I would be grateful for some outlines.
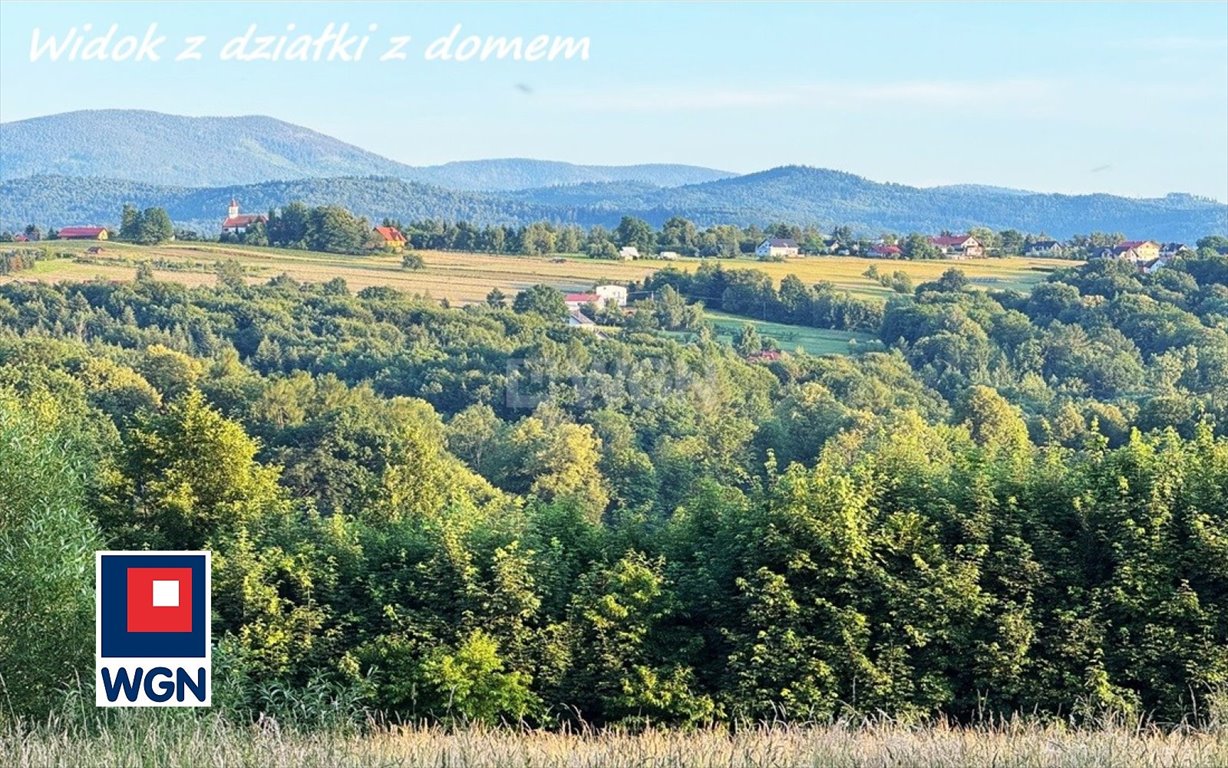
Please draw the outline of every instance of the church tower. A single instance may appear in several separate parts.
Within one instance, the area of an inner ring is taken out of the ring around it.
[[[239,207],[237,201],[232,197],[229,205],[228,212],[228,218],[233,218],[239,216]]]

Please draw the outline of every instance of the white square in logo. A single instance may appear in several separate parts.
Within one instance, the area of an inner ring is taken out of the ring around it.
[[[172,580],[154,580],[152,583],[152,607],[179,607],[179,582]]]

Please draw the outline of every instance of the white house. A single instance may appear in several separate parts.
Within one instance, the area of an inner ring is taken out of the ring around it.
[[[956,259],[981,258],[985,255],[984,247],[973,237],[969,235],[942,235],[929,238],[931,244],[940,250],[947,258]]]
[[[598,286],[593,290],[597,297],[607,306],[626,307],[628,299],[628,292],[626,287],[618,285],[607,284]]]
[[[665,260],[677,260],[680,256],[678,252],[672,251],[663,251],[658,254],[658,258]]]
[[[1161,256],[1146,262],[1138,262],[1138,268],[1141,273],[1150,275],[1154,273],[1158,270],[1167,267],[1173,259],[1173,256]]]
[[[622,260],[634,260],[640,258],[639,250],[634,246],[625,246],[619,249],[619,255]]]
[[[791,239],[771,238],[767,238],[758,245],[755,250],[756,255],[761,258],[789,257],[798,256],[800,251],[796,242]]]

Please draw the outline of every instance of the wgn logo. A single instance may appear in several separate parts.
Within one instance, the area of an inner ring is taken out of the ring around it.
[[[211,706],[210,582],[211,564],[209,552],[97,552],[96,559],[96,702],[99,707],[128,706]]]

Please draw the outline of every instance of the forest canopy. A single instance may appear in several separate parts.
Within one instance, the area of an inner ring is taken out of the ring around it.
[[[632,326],[603,336],[569,328],[537,300],[450,308],[384,288],[351,292],[343,281],[190,287],[155,281],[0,285],[0,553],[0,600],[0,666],[4,716],[42,716],[90,665],[93,549],[208,549],[214,553],[215,706],[237,719],[383,715],[399,719],[691,723],[881,711],[899,717],[1025,712],[1090,718],[1108,712],[1197,720],[1228,681],[1228,263],[1212,257],[1181,259],[1150,276],[1109,261],[1059,272],[1029,295],[977,291],[953,274],[893,297],[879,313],[855,317],[884,347],[832,358],[793,354],[758,363],[699,329],[685,342]],[[722,285],[722,301],[767,288],[786,313],[847,312],[819,286]]]

